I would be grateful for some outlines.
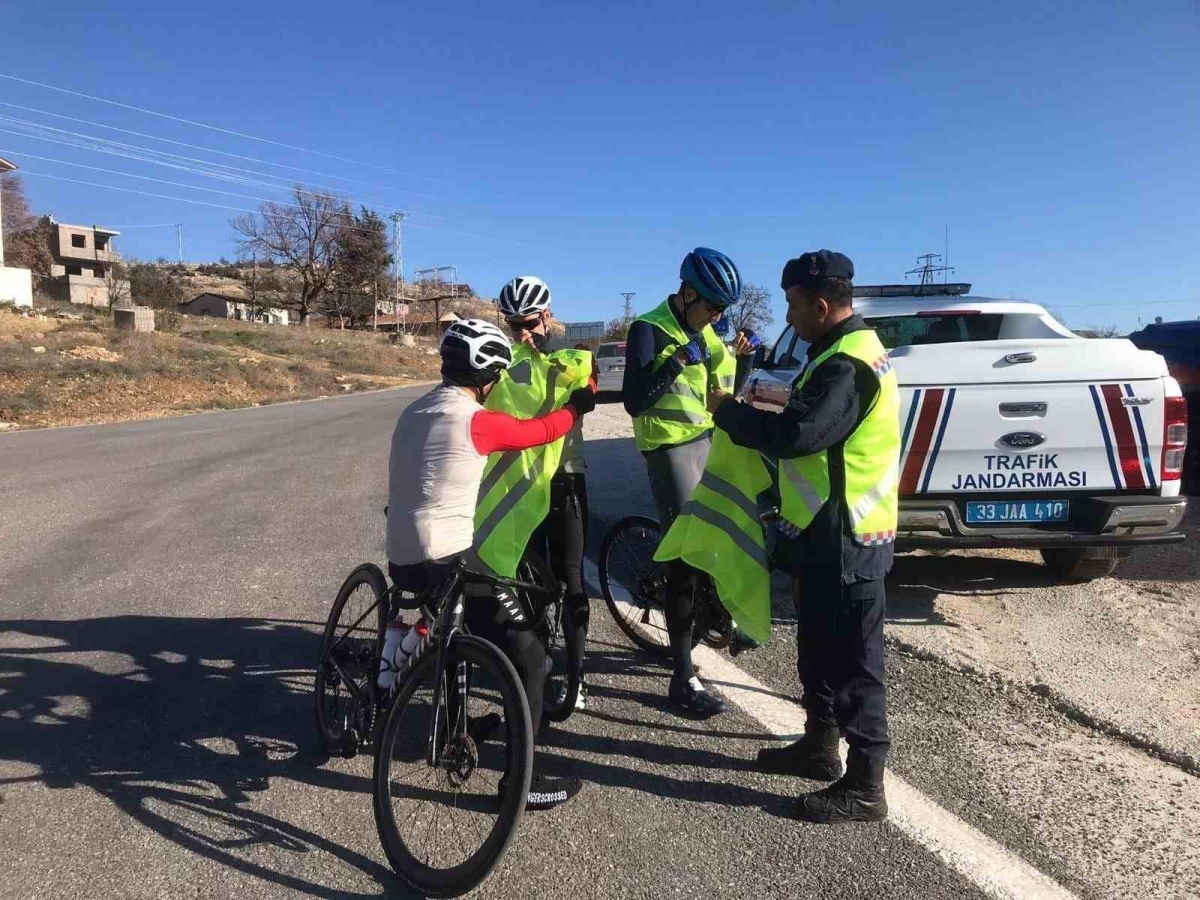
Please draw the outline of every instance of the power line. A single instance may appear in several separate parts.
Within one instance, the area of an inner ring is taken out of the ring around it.
[[[99,188],[168,200],[239,212],[261,214],[260,210],[215,203],[114,186],[49,174],[21,168],[22,177],[28,175]],[[407,223],[408,227],[424,230],[438,231],[474,239],[491,241],[502,240],[517,243],[527,243],[506,238],[501,238]],[[354,228],[350,226],[341,226],[353,230],[371,233],[378,233],[371,229]],[[171,227],[176,223],[170,223]]]
[[[231,158],[272,166],[312,175],[316,175],[387,190],[395,190],[394,186],[345,177],[335,174],[218,150],[186,142],[170,139],[119,127],[7,102],[0,101],[0,105],[74,122],[115,131],[126,134]],[[437,199],[446,199],[410,191],[403,189],[406,193]],[[270,175],[266,173],[259,173],[269,177],[283,177]],[[222,165],[213,161],[212,165]],[[49,128],[53,126],[39,126]],[[149,150],[147,152],[161,152]]]
[[[243,168],[98,137],[12,117],[0,115],[0,122],[14,124],[23,129],[33,128],[51,131],[78,140],[66,140],[41,134],[0,128],[0,132],[47,142],[154,164],[211,178],[279,190],[292,191],[296,185],[277,185],[228,173],[178,164],[156,157],[165,157],[249,174],[281,181],[291,181],[287,177]],[[456,221],[450,217],[417,210],[417,215],[447,221]],[[312,185],[331,193],[338,193],[338,188],[322,185]],[[350,201],[363,205],[368,205],[360,198],[346,197]],[[316,196],[318,192],[301,189],[302,192]],[[406,191],[417,196],[431,196]]]
[[[286,143],[173,115],[71,90],[64,88],[19,77],[4,73],[0,73],[1,78],[106,104],[229,135],[340,161],[437,183],[449,183],[417,174]]]

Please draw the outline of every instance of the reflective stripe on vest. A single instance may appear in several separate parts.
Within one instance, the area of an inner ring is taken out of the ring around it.
[[[680,559],[711,577],[721,601],[741,628],[755,640],[765,642],[770,637],[770,576],[764,527],[759,517],[757,496],[771,487],[772,479],[758,452],[734,445],[726,432],[716,429],[704,473],[698,486],[683,507],[653,556],[658,562]]]
[[[897,522],[900,442],[898,383],[886,352],[873,330],[865,329],[847,334],[809,364],[795,387],[797,395],[818,365],[837,353],[864,362],[878,378],[879,388],[873,406],[842,446],[845,487],[844,500],[855,541],[864,547],[894,542]],[[780,461],[781,514],[789,522],[802,529],[812,522],[830,496],[831,484],[827,450],[812,455]]]
[[[644,452],[666,445],[682,444],[697,437],[712,428],[712,419],[706,407],[706,400],[709,389],[714,388],[732,392],[737,362],[709,325],[701,331],[710,357],[706,365],[685,366],[672,384],[651,408],[633,420],[635,441],[638,450]],[[653,372],[664,364],[679,348],[691,340],[676,319],[669,299],[639,318],[665,333],[674,342],[658,354],[652,365]]]
[[[481,482],[475,514],[475,548],[478,558],[500,576],[513,577],[530,538],[549,510],[551,480],[562,454],[564,438],[553,443],[520,451],[491,453]],[[532,353],[528,347],[521,345],[514,349],[514,362],[489,393],[484,408],[506,412],[524,420],[545,415],[563,406],[573,391],[586,384],[591,374],[591,353],[586,351],[565,350],[546,355]]]

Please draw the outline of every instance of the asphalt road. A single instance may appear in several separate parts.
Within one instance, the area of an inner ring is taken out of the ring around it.
[[[382,562],[388,438],[401,407],[423,389],[404,390],[159,421],[21,433],[0,440],[0,897],[371,897],[400,895],[375,835],[369,791],[370,759],[326,760],[313,752],[310,673],[329,602],[346,572],[363,559]],[[787,731],[796,687],[792,633],[784,609],[771,645],[736,662],[758,688],[729,688],[731,696],[763,695],[706,724],[676,717],[664,705],[667,671],[629,648],[596,600],[588,661],[593,696],[588,711],[542,734],[547,768],[585,777],[587,791],[565,808],[527,816],[503,864],[478,893],[490,897],[799,897],[946,898],[1004,896],[1003,875],[1023,866],[1079,897],[1196,897],[1198,779],[1060,714],[1045,698],[928,658],[893,653],[889,661],[895,774],[935,812],[932,820],[907,800],[888,824],[831,829],[800,824],[789,816],[796,794],[817,785],[754,772],[754,751]],[[605,520],[649,502],[639,462],[615,431],[592,442],[594,541]],[[1010,854],[955,861],[955,843],[977,839]],[[707,672],[726,672],[715,656]]]

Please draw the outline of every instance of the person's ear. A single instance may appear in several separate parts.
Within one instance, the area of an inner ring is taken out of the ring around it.
[[[831,307],[827,299],[823,297],[818,297],[817,302],[819,317],[820,321],[823,323],[827,321],[831,310]]]

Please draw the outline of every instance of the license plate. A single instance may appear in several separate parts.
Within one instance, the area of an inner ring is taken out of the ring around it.
[[[987,523],[1063,522],[1068,520],[1069,501],[1020,501],[1018,502],[967,502],[966,507],[966,524]]]

